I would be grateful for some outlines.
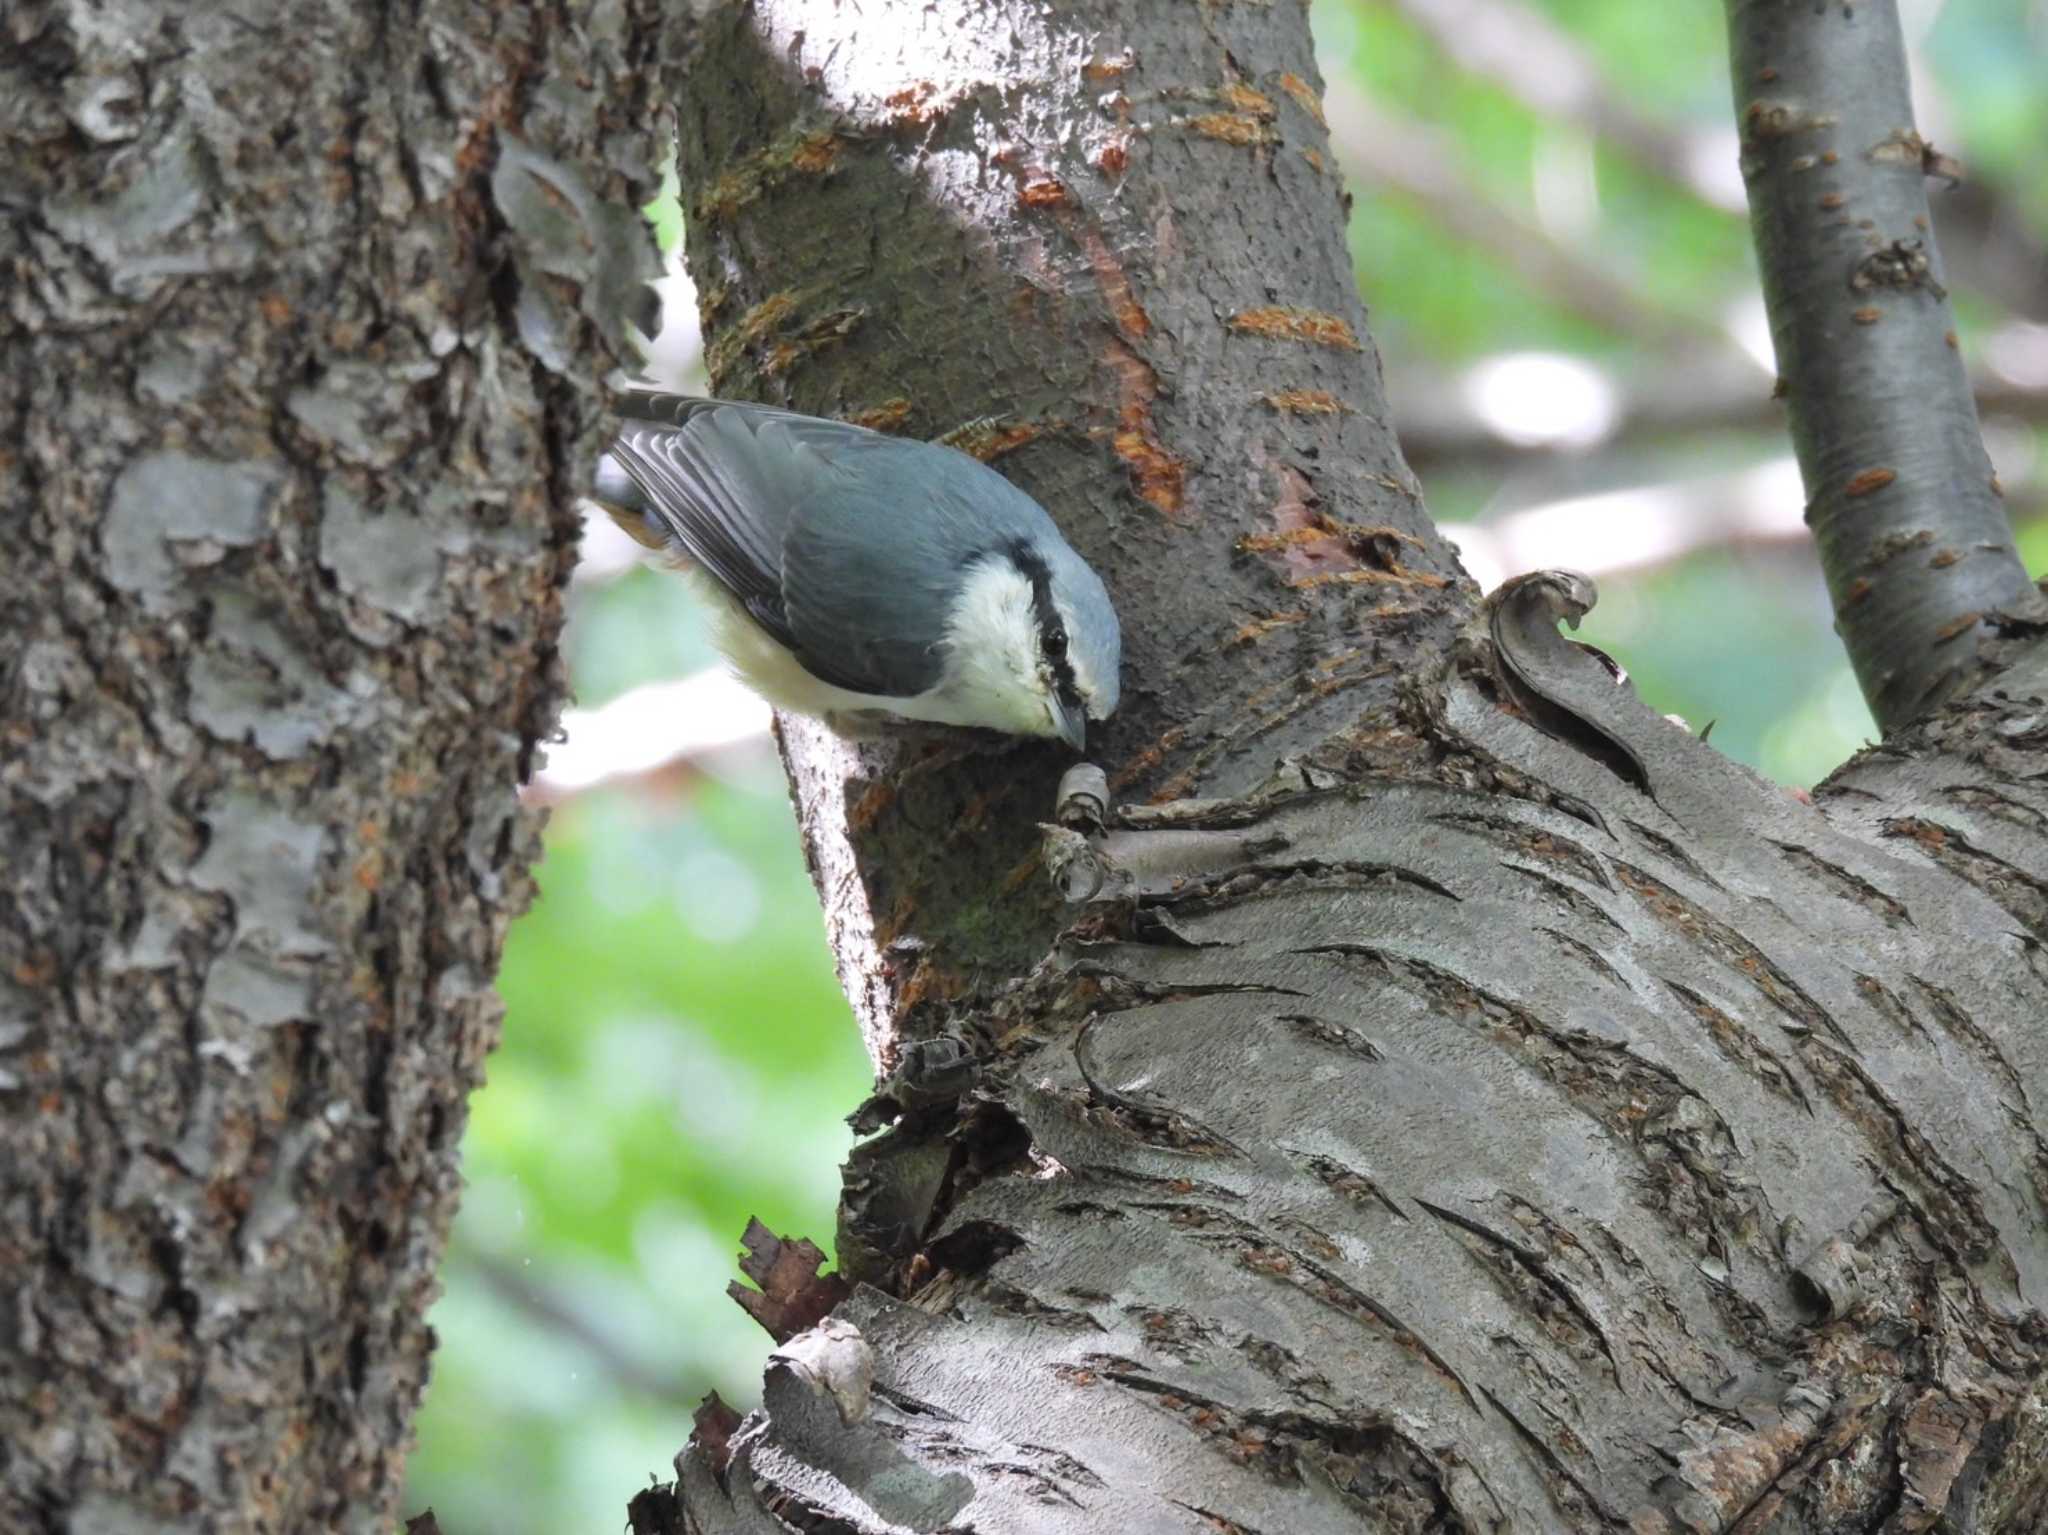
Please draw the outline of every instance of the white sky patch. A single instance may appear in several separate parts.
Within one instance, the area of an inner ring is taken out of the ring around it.
[[[609,779],[636,776],[681,759],[762,739],[773,721],[769,706],[722,668],[711,668],[679,680],[638,688],[596,709],[567,709],[562,718],[563,740],[546,746],[546,762],[535,784],[544,799],[583,791]]]
[[[1998,327],[1984,339],[1981,350],[1985,364],[2011,384],[2024,389],[2048,389],[2048,325],[2016,320]]]
[[[648,341],[643,370],[645,377],[665,390],[689,393],[700,391],[704,384],[703,347],[696,290],[682,263],[681,247],[667,254],[663,276],[651,283],[659,298],[659,331]]]
[[[1479,362],[1467,374],[1463,386],[1469,404],[1491,430],[1505,441],[1528,446],[1589,446],[1609,436],[1619,416],[1619,404],[1613,385],[1599,370],[1577,358],[1558,353],[1530,352],[1498,355]]]
[[[1775,376],[1777,367],[1774,342],[1765,305],[1760,293],[1748,292],[1731,302],[1723,312],[1722,327],[1768,376]]]
[[[1730,126],[1696,131],[1687,140],[1687,175],[1693,190],[1712,205],[1731,212],[1744,213],[1747,208],[1747,194],[1740,170],[1740,142],[1738,130]]]
[[[583,520],[577,564],[572,574],[572,582],[605,581],[623,574],[642,561],[648,552],[596,504],[588,501],[582,503]]]
[[[1556,501],[1480,522],[1446,524],[1443,529],[1477,583],[1489,590],[1512,574],[1533,569],[1563,567],[1599,574],[1660,563],[1697,549],[1743,537],[1792,538],[1802,534],[1805,497],[1796,461],[1787,455],[1742,471],[1670,484],[1649,485]]]

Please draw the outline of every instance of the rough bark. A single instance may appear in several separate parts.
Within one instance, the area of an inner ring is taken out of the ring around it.
[[[1838,628],[1875,719],[1890,731],[1974,681],[1978,646],[1999,610],[2022,604],[2040,614],[2013,542],[1999,485],[1982,443],[1929,213],[1926,178],[1956,170],[1915,129],[1896,0],[1806,5],[1774,0],[1728,0],[1731,61],[1751,215],[1784,396]]]
[[[1125,628],[1125,701],[1102,741],[1121,792],[1167,796],[1255,783],[1278,757],[1347,728],[1369,736],[1391,704],[1399,669],[1383,648],[1408,637],[1442,639],[1472,594],[1425,516],[1379,401],[1304,24],[1295,10],[1214,7],[1189,15],[1103,2],[1047,14],[1017,3],[839,13],[788,3],[714,9],[680,114],[689,264],[700,291],[713,389],[933,436],[993,414],[968,440],[1048,504],[1111,585]],[[855,753],[799,724],[784,739],[847,984],[879,1049],[888,1015],[909,999],[959,996],[974,970],[1022,968],[1041,947],[1054,917],[1028,867],[1058,750],[1020,751],[964,768],[904,772],[892,752]]]
[[[15,4],[0,29],[0,606],[8,639],[0,679],[0,1522],[6,1530],[388,1531],[432,1338],[424,1320],[455,1195],[465,1100],[499,1024],[491,982],[507,922],[528,899],[538,823],[515,796],[561,701],[560,592],[574,556],[573,497],[595,449],[602,407],[593,384],[651,257],[633,208],[653,184],[656,7],[307,4],[274,7]]]
[[[1127,623],[1127,710],[1099,748],[1109,786],[1070,794],[1051,836],[1057,756],[1023,747],[963,760],[834,747],[784,726],[808,847],[878,1053],[899,1065],[848,1168],[839,1253],[854,1293],[772,1360],[759,1413],[707,1405],[674,1485],[635,1500],[636,1531],[1319,1531],[2035,1529],[2048,1506],[2043,1395],[2048,972],[2048,662],[2033,631],[2006,635],[2003,679],[1853,762],[1807,806],[1646,710],[1598,659],[1554,632],[1590,595],[1568,578],[1529,580],[1482,609],[1447,560],[1392,449],[1328,180],[1304,19],[1295,5],[908,3],[835,9],[759,0],[713,13],[684,116],[682,169],[718,387],[931,432],[1000,405],[1021,448],[1003,459],[1107,574]],[[768,1265],[763,1314],[814,1315],[831,1297]]]

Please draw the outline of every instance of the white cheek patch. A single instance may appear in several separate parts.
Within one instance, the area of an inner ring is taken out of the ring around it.
[[[1017,728],[1044,734],[1047,728],[1046,683],[1038,650],[1031,586],[1027,578],[1007,559],[989,558],[970,568],[954,607],[947,633],[949,691],[999,712]]]
[[[985,728],[1026,735],[1049,736],[1057,733],[1043,680],[1039,677],[1030,587],[1020,579],[1006,582],[985,567],[971,575],[946,636],[951,652],[942,684],[922,694],[901,698],[859,694],[828,684],[807,671],[783,645],[764,631],[717,580],[691,564],[681,573],[707,612],[712,639],[739,677],[775,707],[819,718],[880,713],[907,719]]]
[[[1031,589],[1025,577],[1005,560],[984,560],[971,568],[953,612],[946,636],[958,664],[996,659],[1002,663],[1001,670],[1019,682],[1035,673],[1037,665]]]

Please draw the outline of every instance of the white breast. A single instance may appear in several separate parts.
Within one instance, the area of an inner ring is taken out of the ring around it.
[[[742,680],[776,708],[817,717],[879,711],[912,720],[989,728],[1012,733],[1047,735],[1053,732],[1041,692],[1030,689],[1037,670],[1030,583],[1006,560],[981,563],[971,573],[947,636],[948,663],[940,684],[925,693],[904,697],[860,693],[827,683],[806,671],[787,648],[768,634],[720,582],[692,566],[680,570],[710,618],[710,638]]]

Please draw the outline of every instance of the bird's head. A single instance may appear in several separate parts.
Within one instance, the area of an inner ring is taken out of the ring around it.
[[[988,552],[971,562],[954,598],[947,628],[950,690],[970,722],[1018,734],[1061,738],[1078,751],[1085,749],[1087,721],[1107,719],[1119,697],[1120,627],[1108,594],[1093,569],[1062,542],[1019,540]]]

